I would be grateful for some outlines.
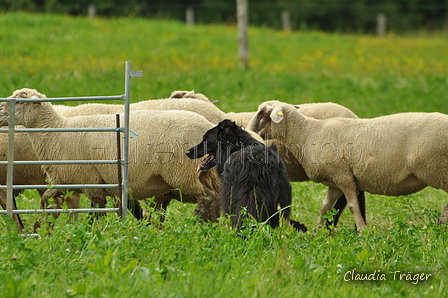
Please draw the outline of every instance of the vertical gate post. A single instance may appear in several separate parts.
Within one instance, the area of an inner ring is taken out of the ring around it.
[[[124,100],[125,98],[124,107],[124,132],[123,163],[123,179],[122,184],[123,182],[122,205],[122,212],[121,217],[125,218],[127,214],[128,199],[128,169],[129,163],[128,159],[129,139],[129,129],[130,91],[131,67],[131,62],[127,60],[126,64],[125,75],[125,85]]]
[[[129,126],[130,114],[130,101],[131,103],[130,94],[130,83],[132,77],[143,77],[143,71],[131,71],[131,61],[126,61],[125,77],[124,110],[124,131],[123,154],[123,170],[122,177],[123,175],[122,215],[123,218],[126,217],[128,202],[129,198],[128,185],[128,181],[129,151],[129,136],[130,130]]]
[[[7,193],[6,191],[7,198],[6,207],[8,215],[13,216],[13,172],[14,150],[14,136],[15,116],[16,100],[13,98],[11,98],[10,103],[9,119],[8,132],[8,147],[7,180],[6,182],[7,186]]]

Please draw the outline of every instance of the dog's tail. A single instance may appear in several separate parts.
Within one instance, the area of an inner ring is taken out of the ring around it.
[[[303,224],[300,223],[300,222],[290,219],[289,220],[290,225],[298,231],[306,232],[308,231],[307,227]]]

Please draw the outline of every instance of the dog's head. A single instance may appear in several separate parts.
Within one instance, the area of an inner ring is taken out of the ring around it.
[[[194,159],[202,157],[207,154],[209,155],[199,164],[197,171],[205,171],[219,164],[223,164],[228,156],[233,152],[226,152],[232,150],[238,150],[239,146],[237,145],[240,141],[242,134],[242,129],[231,120],[225,119],[204,134],[203,139],[199,144],[189,149],[186,154],[190,159]]]
[[[243,132],[242,128],[239,126],[234,122],[228,119],[226,119],[222,121],[216,126],[217,130],[217,134],[218,140],[224,144],[238,144],[241,140]]]

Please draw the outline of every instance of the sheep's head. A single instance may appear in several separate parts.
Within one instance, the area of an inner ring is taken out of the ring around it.
[[[25,125],[25,115],[27,112],[26,110],[31,107],[31,108],[35,108],[38,104],[40,107],[40,103],[26,102],[17,102],[16,104],[15,123]],[[37,90],[28,88],[24,88],[14,91],[12,95],[7,98],[47,98],[44,94],[38,92]],[[0,105],[0,125],[3,126],[8,124],[9,122],[10,102],[2,102]]]
[[[205,102],[209,102],[213,104],[215,104],[219,101],[215,100],[212,100],[205,96],[204,94],[200,93],[195,93],[195,91],[193,90],[191,91],[173,91],[171,94],[170,98],[181,99],[185,98],[189,98],[201,100]]]
[[[45,94],[43,94],[39,92],[35,89],[26,88],[22,88],[22,89],[15,90],[12,95],[7,98],[46,98]]]
[[[249,122],[247,129],[253,131],[258,134],[265,139],[269,139],[283,137],[285,133],[285,126],[284,115],[287,111],[291,105],[279,102],[280,101],[269,101],[261,104],[258,109],[256,113]],[[271,125],[273,121],[274,125]]]

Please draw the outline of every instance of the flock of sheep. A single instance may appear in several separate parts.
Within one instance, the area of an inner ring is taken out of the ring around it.
[[[292,182],[312,181],[328,185],[328,191],[321,208],[319,226],[324,223],[324,215],[333,207],[337,199],[344,195],[355,220],[357,229],[364,229],[366,225],[358,203],[358,191],[394,196],[411,194],[429,186],[448,191],[448,116],[438,113],[403,113],[369,119],[360,119],[349,109],[334,103],[316,103],[296,105],[275,101],[263,102],[256,113],[225,113],[215,106],[214,102],[202,94],[191,91],[174,91],[169,98],[143,101],[131,104],[130,129],[138,133],[138,137],[130,142],[129,186],[130,198],[138,201],[154,197],[155,209],[167,208],[170,200],[174,199],[197,204],[194,214],[204,220],[216,221],[221,212],[219,198],[221,182],[215,170],[196,172],[198,161],[190,161],[185,155],[185,151],[201,141],[205,132],[224,119],[230,119],[270,143],[276,143]],[[15,135],[15,160],[69,160],[114,159],[117,152],[113,134],[94,132],[35,132],[27,134],[19,133]],[[99,104],[84,104],[72,107],[52,104],[48,102],[17,102],[16,107],[16,124],[31,128],[50,128],[115,127],[115,114],[123,112],[123,105]],[[18,165],[14,167],[14,184],[24,185],[43,184],[48,176],[54,184],[117,184],[116,166],[104,164],[84,165]],[[44,209],[50,197],[55,198],[56,208],[61,208],[63,201],[67,202],[68,208],[79,208],[80,192],[84,192],[96,206],[105,207],[105,196],[118,196],[117,189],[75,189],[72,195],[64,197],[61,191],[53,189],[40,192]],[[23,88],[14,92],[10,98],[46,98],[34,89]],[[9,103],[3,101],[0,108],[0,125],[7,125],[9,117]],[[7,134],[1,134],[0,156],[6,157],[7,147]],[[439,224],[448,221],[448,204],[440,215]],[[1,170],[0,183],[6,184],[6,170]],[[5,192],[0,190],[0,202],[5,209]]]

